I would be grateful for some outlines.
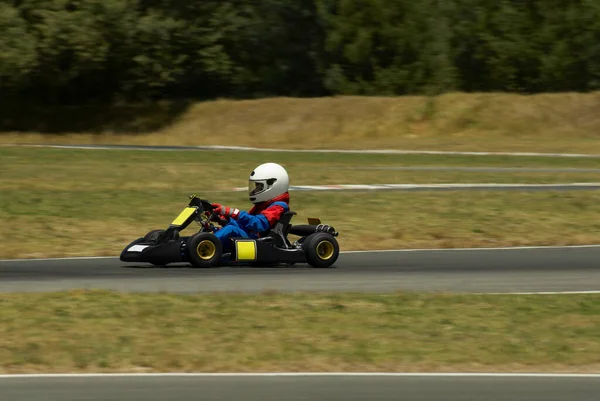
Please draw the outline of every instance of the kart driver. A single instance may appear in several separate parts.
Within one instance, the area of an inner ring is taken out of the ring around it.
[[[225,250],[231,247],[230,237],[256,238],[271,229],[289,208],[289,178],[287,172],[281,165],[274,163],[265,163],[255,168],[249,176],[249,199],[254,205],[248,212],[219,204],[213,203],[214,212],[228,221],[214,233],[221,241]]]

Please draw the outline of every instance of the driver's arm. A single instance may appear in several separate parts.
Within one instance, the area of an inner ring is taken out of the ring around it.
[[[236,220],[240,226],[254,232],[263,232],[274,226],[276,223],[286,211],[282,206],[277,205],[273,205],[257,215],[252,215],[245,211],[241,211],[238,209],[231,208],[220,205],[214,205],[217,213],[230,217]]]
[[[276,205],[272,205],[257,215],[252,215],[244,211],[240,212],[237,218],[239,224],[255,232],[263,232],[273,227],[286,211],[282,206]]]
[[[225,206],[218,204],[213,204],[214,211],[219,215],[231,218],[237,221],[238,224],[243,228],[257,233],[262,232],[270,228],[271,222],[266,216],[261,214],[257,215],[252,215],[245,211],[242,211],[238,209]]]

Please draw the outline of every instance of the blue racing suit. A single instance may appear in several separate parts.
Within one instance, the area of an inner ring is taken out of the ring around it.
[[[257,238],[272,228],[285,212],[289,211],[289,194],[285,193],[269,202],[262,204],[258,204],[248,211],[240,211],[236,218],[230,218],[228,223],[221,228],[216,230],[214,234],[221,240],[224,252],[229,251],[232,247],[231,237],[252,238]]]

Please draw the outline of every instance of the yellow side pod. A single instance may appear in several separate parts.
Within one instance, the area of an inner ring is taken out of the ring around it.
[[[236,261],[255,261],[257,257],[257,249],[255,240],[250,239],[248,240],[235,240],[236,248]]]

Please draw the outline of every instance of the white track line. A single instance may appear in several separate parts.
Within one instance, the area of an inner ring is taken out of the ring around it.
[[[367,253],[382,253],[405,252],[454,252],[458,251],[462,252],[467,251],[505,251],[543,249],[568,249],[591,248],[596,248],[600,247],[600,244],[586,244],[588,245],[542,246],[526,246],[504,247],[492,247],[470,248],[419,248],[397,249],[375,250],[355,250],[341,251],[340,254]],[[0,259],[0,262],[23,262],[46,261],[73,260],[113,259],[120,257],[116,255],[114,256],[91,256],[71,257],[49,258],[38,258]]]
[[[450,372],[434,373],[436,372],[425,372],[423,373],[413,372],[301,372],[270,372],[266,373],[86,373],[78,374],[74,373],[56,374],[4,374],[0,375],[0,379],[29,378],[87,378],[118,377],[319,377],[332,376],[361,377],[503,377],[572,378],[591,378],[600,379],[600,374],[568,373],[512,373],[508,372],[492,373]]]
[[[408,154],[423,155],[460,155],[483,156],[501,156],[571,158],[600,158],[600,155],[594,154],[560,153],[513,152],[492,152],[458,151],[416,150],[384,149],[349,150],[345,149],[282,149],[251,147],[231,146],[183,146],[179,147],[173,146],[147,146],[125,145],[75,145],[59,144],[55,145],[49,144],[2,144],[0,146],[11,147],[38,147],[72,149],[103,150],[137,150],[160,151],[208,150],[262,152],[295,153],[331,153],[354,154],[391,154],[404,155]]]
[[[477,295],[583,295],[596,294],[600,294],[600,290],[590,290],[588,291],[542,291],[534,292],[536,291],[528,292],[514,292],[484,293],[471,293]]]
[[[423,252],[428,251],[443,252],[466,251],[508,251],[517,250],[546,249],[566,249],[589,248],[595,248],[600,247],[600,244],[589,244],[585,245],[575,245],[555,246],[551,245],[545,246],[526,246],[504,247],[456,248],[421,248],[399,249],[377,250],[357,250],[343,251],[339,253],[378,253],[401,252]]]
[[[290,186],[290,191],[323,191],[366,190],[401,190],[424,189],[488,189],[540,189],[583,188],[600,188],[600,182],[581,182],[577,183],[559,183],[547,184],[497,183],[463,183],[415,184],[352,184],[330,185],[306,185]],[[232,190],[238,192],[248,191],[247,187],[237,187]]]
[[[72,260],[82,260],[105,259],[112,259],[120,257],[118,256],[83,256],[79,257],[68,257],[46,258],[29,258],[31,259],[26,258],[6,259],[0,259],[0,262],[19,262],[42,261],[49,261]]]

